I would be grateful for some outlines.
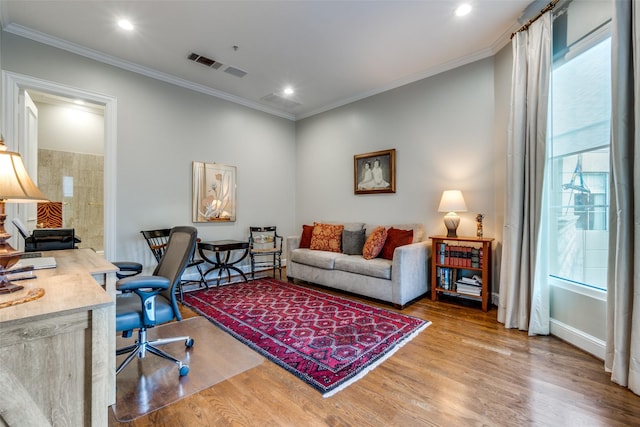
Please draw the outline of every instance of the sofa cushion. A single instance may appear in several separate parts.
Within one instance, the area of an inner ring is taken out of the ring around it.
[[[329,224],[318,223],[314,222],[314,225],[310,245],[310,249],[315,250],[319,250],[335,252],[341,252],[341,238],[343,229],[343,225]]]
[[[380,258],[370,259],[368,260],[358,255],[336,257],[334,267],[337,270],[384,279],[391,280],[391,273],[392,261],[387,260]]]
[[[390,260],[392,260],[395,249],[400,246],[406,245],[412,243],[413,239],[413,230],[402,230],[392,227],[387,230],[387,237],[385,241],[384,245],[379,255],[379,257]]]
[[[384,226],[388,229],[392,227],[397,229],[406,230],[413,230],[413,239],[412,243],[422,242],[425,238],[425,232],[424,225],[419,223],[407,223],[405,224],[365,224],[365,229],[367,230],[367,234],[375,228],[379,226]]]
[[[366,238],[364,229],[357,231],[351,231],[344,229],[342,235],[342,251],[344,254],[355,255],[362,255],[363,248]]]
[[[377,257],[380,252],[381,251],[387,236],[386,228],[381,226],[375,228],[368,237],[363,248],[363,258],[368,260]]]
[[[303,228],[301,237],[299,245],[299,248],[310,248],[313,226],[311,225],[303,225],[302,228]]]
[[[335,261],[338,257],[347,257],[349,256],[334,252],[298,248],[291,251],[291,260],[297,263],[309,266],[325,269],[334,269]]]

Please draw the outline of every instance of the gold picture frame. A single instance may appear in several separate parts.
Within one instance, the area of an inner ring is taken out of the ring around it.
[[[389,149],[375,152],[354,155],[354,194],[395,193],[396,189],[395,176],[395,149]]]
[[[193,223],[206,222],[234,222],[236,218],[237,201],[236,196],[236,167],[228,165],[193,161],[193,176],[192,219]]]

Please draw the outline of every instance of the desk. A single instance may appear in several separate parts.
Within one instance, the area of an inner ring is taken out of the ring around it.
[[[58,266],[54,269],[47,269],[35,270],[34,273],[38,278],[48,278],[61,275],[80,273],[88,273],[94,276],[102,276],[103,285],[108,294],[115,299],[115,281],[108,281],[108,273],[114,273],[119,270],[116,266],[105,260],[103,256],[88,248],[81,249],[57,250],[42,252],[42,257],[54,257]]]
[[[102,258],[90,250],[94,255],[81,250],[49,251],[46,256],[55,256],[59,267],[55,269],[36,270],[36,279],[19,281],[25,288],[12,294],[0,295],[0,303],[23,297],[32,289],[43,288],[45,295],[36,300],[0,309],[0,425],[39,425],[104,426],[108,425],[108,407],[115,402],[115,304],[113,299],[96,281],[91,274],[105,274],[113,269]],[[74,263],[85,255],[85,260]]]
[[[223,272],[227,271],[227,280],[230,281],[231,270],[238,272],[246,283],[248,280],[244,273],[234,265],[245,259],[248,253],[249,244],[247,241],[227,240],[218,240],[220,241],[199,242],[197,247],[202,258],[213,266],[204,273],[205,279],[208,274],[214,270],[218,270],[217,286],[219,286],[221,277]],[[231,261],[231,253],[235,250],[242,250],[244,251],[239,258]],[[215,261],[206,255],[205,251],[215,252]]]

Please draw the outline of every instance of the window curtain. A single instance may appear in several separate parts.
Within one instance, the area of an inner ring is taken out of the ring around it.
[[[508,328],[528,330],[530,334],[549,334],[549,298],[544,277],[541,271],[537,255],[540,242],[541,214],[546,157],[551,54],[551,12],[546,12],[525,31],[517,32],[512,39],[513,57],[513,66],[510,119],[508,132],[505,219],[502,258],[500,272],[498,320]]]
[[[612,381],[623,386],[628,386],[635,394],[640,394],[640,213],[634,207],[640,205],[640,193],[634,189],[640,177],[639,163],[637,147],[640,142],[640,50],[639,5],[633,0],[618,0],[614,2],[614,11],[612,23],[612,123],[611,150],[611,186],[607,306],[607,327],[605,369],[611,372]]]

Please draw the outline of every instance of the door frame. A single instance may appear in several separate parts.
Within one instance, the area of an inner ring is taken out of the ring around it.
[[[70,98],[78,98],[98,104],[104,105],[104,198],[103,202],[104,216],[104,255],[107,260],[115,258],[116,237],[115,229],[116,215],[116,164],[117,142],[117,99],[113,97],[17,73],[2,70],[2,85],[3,129],[5,143],[10,150],[14,149],[17,145],[16,137],[19,129],[19,96],[20,90],[34,90]],[[6,206],[8,215],[15,216],[17,211],[15,207],[10,204]]]

